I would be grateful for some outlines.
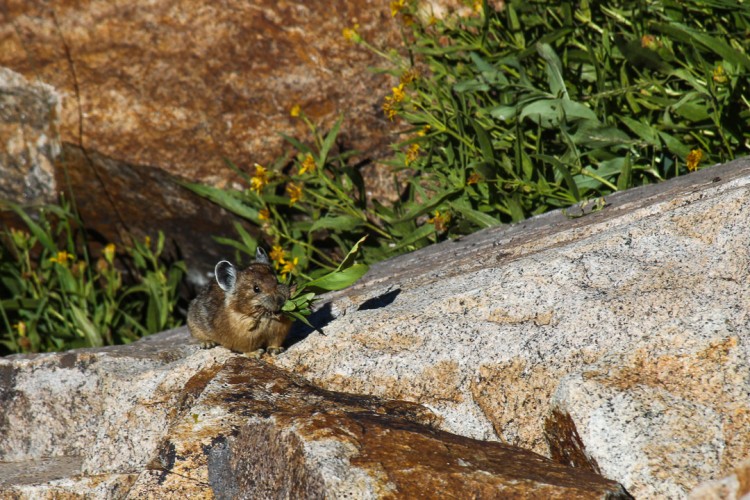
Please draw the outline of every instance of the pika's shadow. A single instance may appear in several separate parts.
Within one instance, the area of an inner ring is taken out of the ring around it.
[[[321,332],[325,335],[324,328],[335,318],[332,313],[332,306],[330,302],[325,304],[319,309],[314,312],[307,318],[313,328],[299,321],[294,323],[286,342],[287,347],[303,340],[312,333],[316,331]],[[378,309],[387,306],[392,303],[402,290],[396,289],[373,298],[369,299],[361,304],[357,309],[357,311]]]
[[[399,287],[376,297],[371,298],[364,302],[358,307],[358,311],[378,309],[389,305],[394,302],[394,301],[401,291]]]
[[[288,347],[298,342],[303,340],[312,333],[316,331],[323,331],[323,328],[335,318],[331,311],[331,302],[325,304],[319,309],[312,313],[307,319],[314,329],[300,321],[295,321],[286,342]]]

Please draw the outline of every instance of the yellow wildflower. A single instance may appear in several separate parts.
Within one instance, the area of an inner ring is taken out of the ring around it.
[[[393,87],[392,90],[393,95],[392,98],[394,102],[398,103],[404,100],[405,96],[404,88],[404,84],[400,83],[397,87]]]
[[[433,224],[438,232],[442,232],[446,230],[451,217],[449,213],[440,214],[440,212],[436,210],[435,213],[435,217],[429,218],[427,222]]]
[[[17,332],[20,337],[25,337],[27,333],[27,327],[25,322],[21,321],[17,322],[14,326]]]
[[[342,33],[343,37],[347,40],[355,43],[359,43],[361,41],[361,37],[358,32],[359,28],[359,24],[355,24],[350,28],[343,28]]]
[[[425,125],[417,134],[418,136],[423,137],[430,131],[431,127],[430,125]]]
[[[400,83],[403,85],[407,85],[415,80],[419,77],[419,72],[414,68],[410,68],[401,74],[400,79]]]
[[[301,200],[303,196],[302,188],[300,185],[293,183],[289,183],[286,187],[286,192],[290,199],[290,206],[297,202]]]
[[[413,162],[418,158],[420,147],[418,143],[412,143],[409,147],[406,153],[405,158],[405,164],[408,165]]]
[[[686,162],[687,169],[692,172],[697,170],[698,166],[702,159],[704,153],[699,148],[695,150],[691,150],[687,157]]]
[[[286,263],[285,257],[285,253],[281,246],[277,245],[273,245],[271,251],[268,256],[275,262],[276,269],[278,269],[280,264]]]
[[[282,278],[289,274],[293,272],[298,264],[298,258],[295,257],[293,260],[285,260],[282,265],[280,272]]]
[[[108,243],[110,244],[106,245],[103,251],[103,255],[106,261],[110,264],[112,265],[116,250],[116,247],[114,243]]]
[[[268,208],[264,208],[259,211],[259,213],[258,218],[263,221],[266,221],[270,219],[270,211]]]
[[[483,8],[483,1],[481,0],[474,0],[473,5],[474,10],[477,12],[482,12]]]
[[[73,259],[73,256],[66,251],[58,251],[55,257],[49,258],[49,261],[65,266],[66,266],[68,261]]]
[[[655,36],[648,34],[646,34],[641,37],[641,44],[642,48],[647,48],[651,50],[655,50],[659,48],[661,44]]]
[[[728,81],[728,76],[721,63],[720,62],[713,71],[713,79],[717,84],[722,85],[726,84]]]
[[[405,97],[404,84],[402,83],[395,87],[392,88],[392,95],[386,96],[383,104],[382,108],[387,117],[392,121],[397,113],[395,105],[403,101]]]
[[[382,108],[385,114],[389,120],[393,121],[393,120],[397,113],[396,109],[393,106],[393,104],[389,96],[386,97],[384,102]]]
[[[392,12],[392,17],[394,17],[399,14],[399,13],[405,6],[406,0],[393,0],[390,2],[391,14]]]
[[[293,117],[297,117],[300,115],[301,111],[301,107],[297,104],[294,104],[290,110],[290,116]]]
[[[413,15],[404,12],[403,14],[402,12],[401,18],[403,25],[407,27],[413,26],[415,23],[415,19]]]
[[[151,244],[151,239],[149,236],[145,236],[144,241],[144,245],[148,248],[150,248]]]
[[[255,166],[255,173],[251,180],[251,189],[259,193],[263,190],[263,189],[268,183],[268,174],[266,168],[256,163]]]
[[[307,172],[313,173],[316,169],[316,165],[315,160],[312,154],[308,153],[302,163],[299,172],[300,176],[301,175]]]
[[[482,179],[480,175],[476,172],[472,172],[474,173],[471,173],[467,180],[467,184],[469,185],[476,184]]]

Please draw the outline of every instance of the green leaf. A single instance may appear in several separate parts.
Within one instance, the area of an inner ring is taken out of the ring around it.
[[[317,160],[317,165],[318,169],[322,169],[326,162],[328,154],[333,146],[337,136],[338,136],[341,126],[343,122],[343,116],[340,116],[335,123],[333,127],[329,132],[325,138],[322,144],[319,156]]]
[[[212,236],[213,240],[220,244],[229,246],[243,253],[245,253],[251,256],[255,254],[250,252],[245,244],[236,240],[228,238],[222,237]]]
[[[247,205],[236,196],[233,195],[231,191],[197,183],[192,183],[180,181],[179,184],[204,197],[235,214],[248,219],[259,224],[258,210]]]
[[[335,271],[305,284],[303,290],[310,290],[316,293],[339,290],[348,287],[354,283],[367,272],[369,266],[362,264],[355,264],[340,271]]]
[[[659,136],[670,151],[675,154],[683,158],[686,158],[690,151],[689,147],[685,145],[673,136],[667,133],[663,132],[659,132]]]
[[[566,165],[558,159],[554,157],[546,155],[534,155],[534,157],[551,164],[555,168],[565,181],[568,187],[576,200],[580,200],[581,198],[578,188],[578,186],[573,177],[570,171]]]
[[[462,191],[462,188],[451,187],[431,197],[426,202],[411,209],[404,215],[392,221],[394,224],[400,222],[413,221],[419,216],[431,211],[433,209],[442,203],[448,198]]]
[[[647,143],[652,146],[659,147],[660,143],[658,133],[654,128],[640,121],[638,121],[628,116],[618,116],[618,119],[627,126],[630,130]]]
[[[453,86],[454,90],[459,93],[468,92],[483,92],[487,91],[491,88],[487,83],[477,79],[470,79],[458,83]]]
[[[298,150],[299,152],[307,154],[308,153],[312,154],[312,150],[306,145],[299,141],[295,138],[282,133],[280,136],[288,142]]]
[[[601,126],[596,127],[582,127],[572,136],[573,140],[576,145],[585,146],[589,148],[612,147],[624,147],[633,142],[631,138],[625,133],[615,127]]]
[[[569,99],[562,99],[561,104],[562,104],[562,108],[566,121],[571,122],[578,120],[589,120],[594,122],[598,122],[597,114],[587,106],[581,103],[576,102]]]
[[[243,251],[250,255],[254,255],[258,245],[257,239],[250,235],[244,227],[240,223],[235,221],[233,225],[235,229],[239,235],[243,244],[247,248]]]
[[[294,296],[289,301],[292,305],[297,307],[297,308],[308,305],[312,302],[315,297],[315,293],[311,292],[301,294],[299,289]]]
[[[523,220],[525,216],[523,209],[520,203],[518,202],[516,193],[513,196],[506,199],[506,202],[511,213],[512,221],[517,222]]]
[[[293,319],[301,322],[309,327],[318,331],[322,333],[322,331],[313,326],[305,316],[297,312],[291,311],[285,311],[284,314]]]
[[[466,218],[478,226],[484,228],[491,227],[500,224],[500,221],[488,214],[480,212],[462,204],[451,204],[451,209],[452,208],[460,213]]]
[[[501,105],[490,109],[489,114],[494,118],[507,122],[511,120],[516,116],[517,112],[517,105]]]
[[[705,33],[697,31],[679,22],[672,22],[668,24],[656,23],[652,24],[655,29],[670,36],[687,43],[694,41],[723,58],[723,59],[739,66],[743,66],[747,72],[750,68],[750,58],[727,44],[717,37],[713,37]]]
[[[31,232],[45,248],[47,250],[52,253],[57,253],[58,249],[50,234],[32,219],[23,208],[16,204],[6,201],[5,204],[22,219]]]
[[[624,164],[623,165],[617,181],[617,187],[618,191],[624,190],[630,187],[632,183],[631,162],[629,154],[624,160]]]
[[[358,251],[361,244],[366,240],[367,236],[364,236],[354,244],[337,268],[336,271],[337,272],[344,270],[353,265],[355,257]]]
[[[478,70],[483,73],[493,73],[497,70],[489,63],[482,58],[478,53],[473,51],[468,54],[470,58]]]
[[[468,116],[467,119],[470,123],[476,135],[484,161],[491,165],[495,163],[494,152],[490,137],[481,125]]]
[[[431,224],[425,224],[409,234],[396,244],[395,249],[400,249],[413,244],[422,239],[434,234],[436,228]]]
[[[537,43],[536,48],[538,53],[546,62],[545,68],[548,78],[548,82],[551,94],[557,97],[568,97],[567,91],[562,73],[562,64],[558,56],[549,44],[543,43]]]
[[[540,125],[544,128],[557,128],[560,123],[560,111],[562,107],[562,102],[558,99],[541,99],[524,106],[519,116],[519,121],[528,118],[534,123]]]
[[[19,298],[17,299],[8,299],[0,301],[0,308],[8,311],[27,310],[32,310],[36,308],[42,301],[38,299],[26,298]]]
[[[70,308],[77,326],[84,335],[88,342],[93,347],[99,347],[103,345],[103,340],[101,334],[91,321],[89,320],[87,316],[81,309],[70,303]]]
[[[327,216],[319,219],[313,223],[309,231],[312,232],[323,229],[331,229],[339,231],[350,231],[358,227],[363,224],[362,220],[356,217],[345,215],[340,216]]]

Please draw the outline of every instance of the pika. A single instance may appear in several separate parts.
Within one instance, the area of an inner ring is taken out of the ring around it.
[[[265,251],[258,247],[256,254],[256,260],[243,270],[238,270],[228,261],[220,261],[215,267],[215,281],[206,286],[189,305],[187,322],[190,333],[196,339],[200,341],[203,348],[213,347],[217,344],[253,357],[260,357],[265,351],[273,355],[283,351],[282,345],[288,334],[291,326],[291,320],[281,313],[281,308],[290,296],[290,291],[287,285],[279,283]]]

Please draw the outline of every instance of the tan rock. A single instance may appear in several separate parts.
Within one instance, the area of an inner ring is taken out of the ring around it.
[[[178,418],[162,448],[161,460],[151,464],[152,471],[141,476],[130,493],[133,497],[160,496],[172,482],[185,483],[185,478],[209,491],[222,491],[241,498],[417,498],[430,491],[429,496],[474,498],[512,497],[577,498],[628,497],[619,486],[594,474],[560,466],[535,454],[497,443],[485,443],[435,430],[419,422],[431,422],[432,416],[417,405],[326,391],[253,360],[234,358],[219,372],[190,411]]]
[[[560,461],[597,471],[622,483],[634,496],[684,496],[701,482],[728,474],[750,451],[750,365],[750,313],[750,161],[745,159],[660,184],[607,197],[609,206],[602,211],[571,220],[556,212],[514,226],[496,228],[415,252],[374,266],[365,278],[351,289],[331,295],[319,314],[326,336],[311,334],[274,362],[296,372],[329,389],[401,398],[423,404],[441,416],[440,428],[477,439],[492,439],[527,448]]]
[[[734,470],[732,474],[724,478],[714,480],[703,483],[692,490],[688,496],[689,500],[746,500],[750,499],[750,460],[743,460]]]
[[[379,97],[373,90],[385,85],[385,80],[366,71],[367,66],[376,62],[375,56],[343,39],[342,29],[357,23],[362,34],[377,44],[397,36],[397,26],[392,22],[386,5],[368,0],[324,2],[231,1],[220,4],[198,0],[175,1],[134,1],[125,6],[102,0],[72,3],[35,0],[13,0],[6,2],[0,37],[0,64],[43,81],[68,94],[62,116],[62,140],[125,163],[141,166],[157,166],[172,174],[196,180],[219,181],[225,178],[223,158],[230,158],[241,165],[270,162],[280,153],[281,133],[304,132],[304,124],[288,115],[296,103],[313,119],[332,124],[338,113],[345,112],[352,118],[348,131],[353,145],[366,151],[380,140],[376,132],[389,128],[381,113],[372,113]],[[78,133],[83,117],[83,137]]]

